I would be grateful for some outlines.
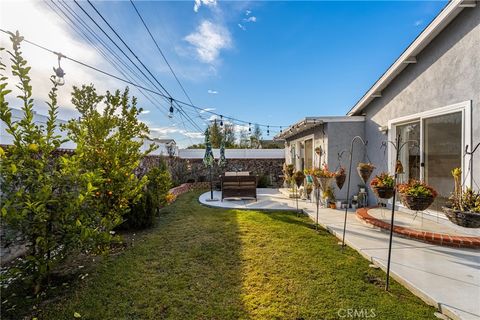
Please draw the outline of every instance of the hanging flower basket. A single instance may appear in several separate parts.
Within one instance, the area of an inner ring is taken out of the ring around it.
[[[385,199],[389,199],[394,196],[395,188],[394,190],[395,184],[395,177],[387,172],[383,172],[377,175],[371,180],[370,185],[373,191],[377,196],[378,198]]]
[[[335,179],[337,187],[341,190],[344,184],[346,179],[346,175],[345,170],[342,166],[336,173],[335,175]]]
[[[373,164],[369,163],[359,163],[357,167],[357,171],[359,175],[365,184],[366,184],[372,173],[375,168],[375,167]]]
[[[375,194],[378,198],[385,199],[389,199],[393,197],[395,190],[393,187],[372,187],[372,189]]]
[[[328,190],[326,189],[330,186],[333,179],[332,177],[317,177],[317,178],[319,181],[320,189],[323,191]]]
[[[452,208],[446,207],[442,207],[443,211],[449,220],[453,223],[462,227],[469,228],[480,228],[480,213],[473,212],[469,211],[463,211],[455,210]]]
[[[298,188],[299,187],[303,184],[305,178],[305,174],[301,171],[296,171],[293,177]]]
[[[434,196],[414,196],[401,194],[401,202],[409,209],[415,211],[423,211],[427,209],[432,204],[434,200]]]
[[[453,223],[460,226],[468,228],[480,228],[480,192],[472,190],[470,187],[463,190],[461,183],[462,170],[459,168],[454,168],[451,172],[454,179],[454,191],[449,198],[450,202],[447,206],[442,208],[448,219]]]

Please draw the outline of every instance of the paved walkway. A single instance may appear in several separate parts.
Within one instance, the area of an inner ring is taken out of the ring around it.
[[[426,302],[437,307],[446,315],[454,319],[472,319],[480,320],[480,250],[453,248],[429,244],[406,238],[394,237],[392,255],[391,274],[397,280]],[[346,243],[372,262],[385,270],[387,261],[388,245],[388,234],[384,231],[370,227],[357,219],[354,211],[348,211],[347,221]],[[257,189],[258,201],[251,200],[219,201],[207,202],[210,197],[210,192],[201,195],[199,201],[207,206],[241,209],[288,210],[296,209],[296,203],[294,199],[288,199],[276,189]],[[319,223],[333,234],[341,239],[343,231],[344,210],[320,208],[319,213]],[[315,221],[316,217],[315,204],[304,200],[298,200],[299,207]],[[220,200],[220,192],[214,192],[214,197]]]

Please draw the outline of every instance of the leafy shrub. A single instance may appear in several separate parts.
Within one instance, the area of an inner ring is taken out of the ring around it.
[[[169,204],[169,191],[172,185],[170,174],[164,161],[162,159],[159,166],[151,169],[147,174],[148,182],[145,187],[139,200],[135,202],[131,202],[129,207],[130,211],[124,215],[124,221],[119,227],[119,229],[142,229],[152,227],[159,208]]]
[[[0,190],[2,197],[1,210],[2,222],[22,234],[27,240],[27,256],[21,270],[27,281],[31,283],[34,293],[38,293],[42,284],[56,264],[65,258],[72,250],[94,244],[95,240],[103,235],[97,227],[95,215],[83,208],[93,197],[93,193],[96,189],[93,185],[96,180],[95,172],[81,172],[78,158],[74,157],[53,155],[54,151],[64,142],[56,133],[57,106],[57,84],[51,79],[53,86],[49,94],[48,111],[48,118],[45,126],[34,124],[32,90],[27,62],[23,59],[20,45],[23,39],[18,33],[10,35],[14,50],[10,53],[12,74],[20,80],[17,87],[21,92],[18,97],[22,106],[23,118],[18,121],[12,121],[12,112],[6,99],[11,90],[6,90],[8,77],[3,75],[6,66],[0,62],[0,118],[13,138],[13,145],[0,152]]]
[[[132,203],[130,207],[130,211],[124,215],[124,219],[123,223],[119,227],[119,229],[144,229],[153,226],[156,213],[156,209],[155,202],[153,199],[152,192],[146,190],[142,195],[140,199],[136,203]]]
[[[98,217],[98,228],[108,235],[110,231],[123,222],[123,216],[130,211],[130,206],[139,201],[148,182],[148,176],[137,177],[134,173],[142,158],[154,149],[153,145],[145,152],[141,152],[142,141],[149,133],[147,126],[137,119],[142,110],[136,106],[136,97],[130,99],[128,88],[121,93],[118,89],[113,93],[107,91],[104,96],[98,95],[93,85],[84,85],[80,88],[74,87],[72,95],[72,103],[80,114],[80,118],[76,120],[70,120],[66,126],[70,139],[77,144],[76,152],[81,170],[85,172],[95,172],[99,178],[93,185],[96,190],[95,198],[89,202],[87,210],[95,212]],[[113,239],[106,237],[105,246]]]
[[[259,188],[267,188],[269,185],[269,177],[266,175],[260,175],[258,179],[257,186]]]

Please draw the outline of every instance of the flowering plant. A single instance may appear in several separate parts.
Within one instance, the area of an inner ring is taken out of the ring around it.
[[[393,175],[391,175],[386,172],[383,172],[378,175],[377,175],[371,180],[370,184],[372,188],[394,188],[395,184],[395,180]]]
[[[323,168],[319,168],[313,169],[313,175],[320,178],[323,177],[327,178],[331,178],[335,177],[336,173],[331,171],[329,171],[328,167],[325,163],[322,167]]]
[[[411,180],[407,183],[399,184],[397,185],[397,189],[399,193],[407,196],[420,197],[431,197],[435,198],[438,194],[436,190],[432,187],[421,181],[417,180]]]

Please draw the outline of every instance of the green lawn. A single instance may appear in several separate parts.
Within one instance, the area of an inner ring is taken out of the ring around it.
[[[390,294],[383,290],[384,272],[368,268],[369,262],[350,248],[342,252],[335,237],[323,230],[317,232],[307,217],[297,217],[294,213],[227,210],[206,208],[200,205],[197,200],[199,193],[192,192],[180,197],[174,205],[164,209],[156,227],[143,235],[134,245],[119,255],[104,259],[74,291],[61,300],[47,305],[38,315],[38,319],[72,319],[75,311],[85,319],[324,319],[354,318],[347,316],[348,309],[357,311],[357,320],[363,311],[363,318],[388,319],[434,319],[434,310],[397,283],[393,283]]]

